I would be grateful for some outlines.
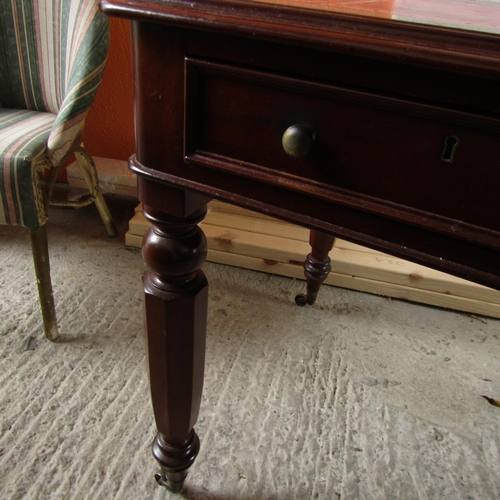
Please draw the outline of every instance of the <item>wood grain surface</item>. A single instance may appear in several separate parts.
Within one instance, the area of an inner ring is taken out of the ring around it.
[[[462,279],[339,239],[337,239],[330,255],[332,262],[332,271],[324,283],[330,285],[457,310],[493,317],[500,318],[500,292]],[[302,263],[310,251],[308,230],[264,215],[219,202],[214,201],[209,204],[209,213],[201,226],[206,236],[209,250],[206,261],[299,279],[305,279]],[[138,205],[135,216],[129,221],[129,230],[126,234],[126,244],[131,247],[140,247],[149,224],[142,214],[142,206]]]

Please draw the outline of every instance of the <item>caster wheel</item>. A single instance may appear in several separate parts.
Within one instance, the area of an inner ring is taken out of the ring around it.
[[[298,294],[295,298],[295,302],[298,306],[302,307],[306,305],[307,303],[307,299],[305,294]]]
[[[174,493],[178,493],[182,490],[183,484],[183,482],[176,483],[171,481],[167,478],[163,472],[159,472],[155,474],[155,479],[158,484],[166,488],[170,491]]]

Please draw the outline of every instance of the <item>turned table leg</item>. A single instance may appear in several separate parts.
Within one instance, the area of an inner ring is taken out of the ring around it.
[[[143,255],[145,263],[151,268],[143,278],[145,298],[145,328],[152,402],[158,433],[153,444],[153,454],[163,470],[156,477],[158,482],[172,491],[180,491],[189,468],[195,460],[200,446],[198,437],[193,428],[198,416],[203,386],[208,285],[201,267],[206,257],[206,242],[203,232],[196,226],[206,215],[206,206],[185,217],[176,217],[144,205],[143,209],[144,215],[152,224],[143,241]]]
[[[295,301],[298,305],[303,306],[307,304],[312,305],[316,301],[317,295],[322,283],[327,277],[331,270],[329,253],[333,247],[335,237],[316,231],[310,231],[310,237],[309,241],[312,248],[311,252],[307,257],[304,263],[304,270],[307,281],[307,295],[301,294],[296,296]]]

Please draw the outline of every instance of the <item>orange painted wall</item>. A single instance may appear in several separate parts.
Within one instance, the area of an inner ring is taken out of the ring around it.
[[[85,146],[93,156],[123,160],[127,160],[134,151],[133,98],[131,51],[130,22],[122,19],[110,18],[111,39],[109,55],[105,73],[95,100],[86,120],[84,135]]]

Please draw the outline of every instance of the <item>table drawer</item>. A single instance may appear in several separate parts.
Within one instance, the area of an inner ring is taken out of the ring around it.
[[[355,203],[360,207],[406,219],[427,213],[466,224],[500,231],[500,197],[498,191],[500,184],[500,162],[498,152],[500,125],[497,119],[381,95],[203,61],[188,59],[186,63],[186,101],[185,158],[191,164],[233,172],[245,177],[346,204]],[[304,135],[298,146],[310,150],[302,157],[295,157],[285,152],[282,139],[285,131],[294,125],[299,126]]]

